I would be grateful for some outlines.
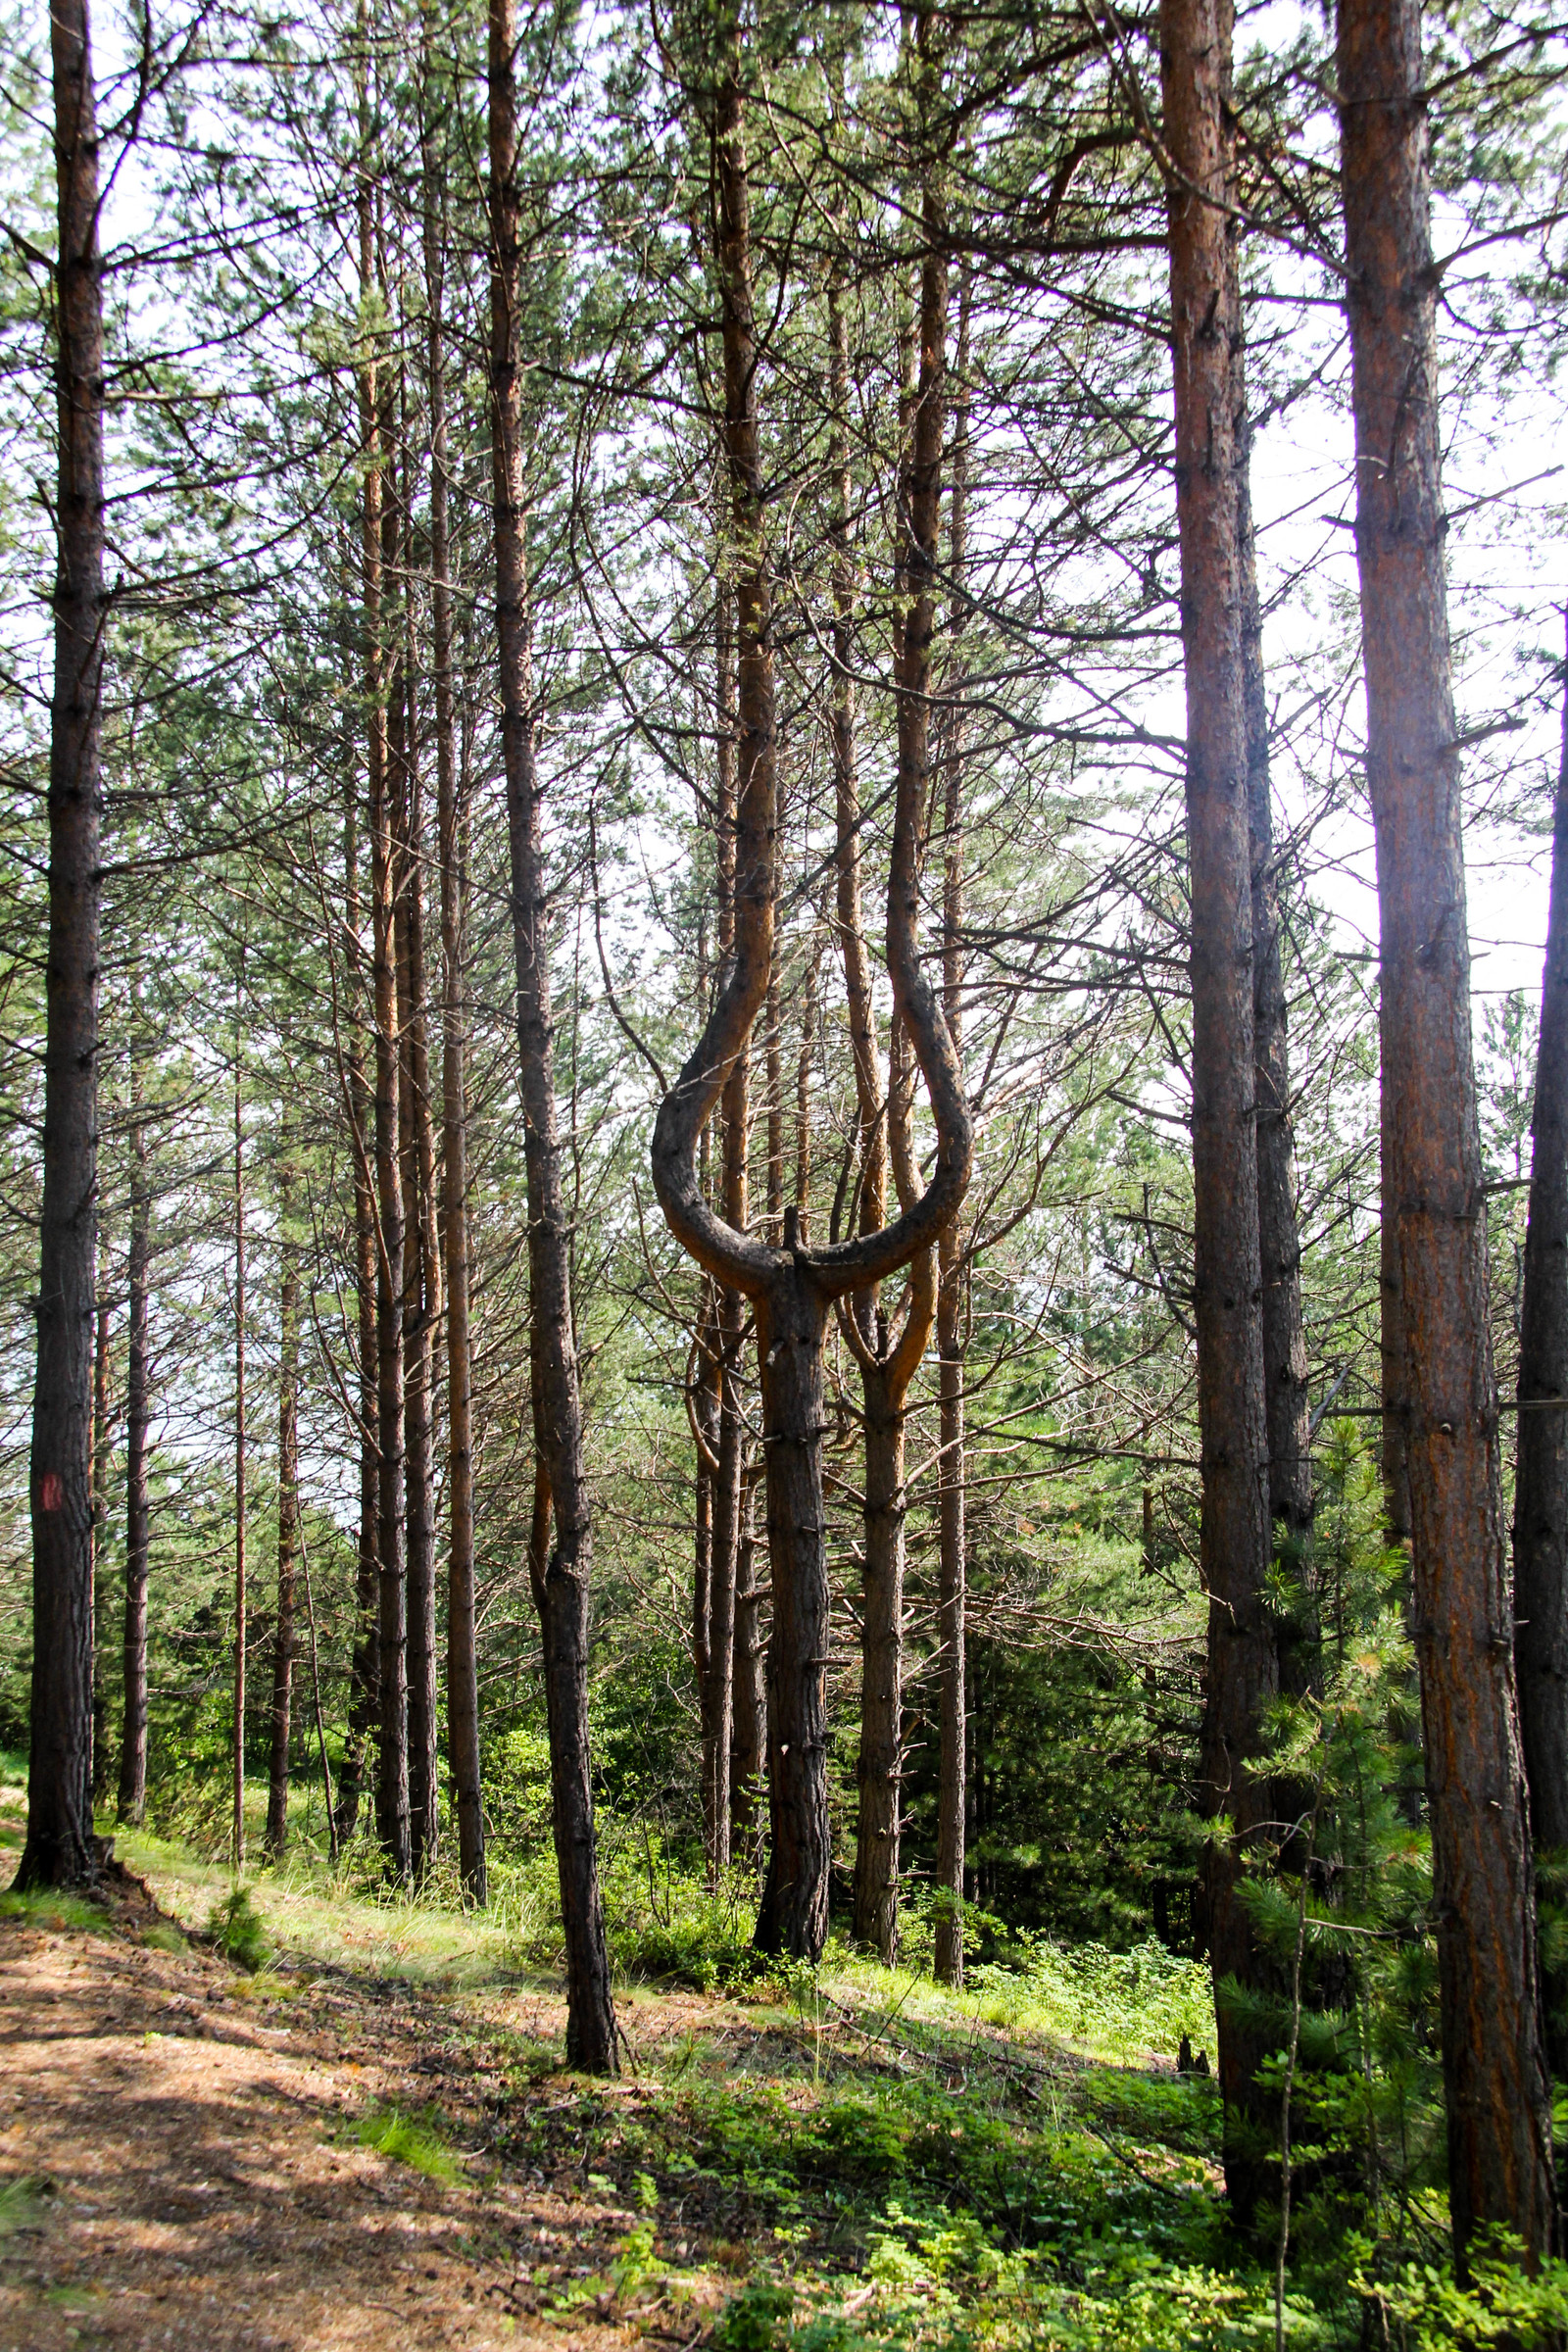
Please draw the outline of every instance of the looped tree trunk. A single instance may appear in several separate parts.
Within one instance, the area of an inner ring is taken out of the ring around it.
[[[928,785],[929,676],[936,516],[942,435],[946,266],[937,241],[922,276],[921,404],[914,444],[911,588],[900,662],[899,766],[887,919],[887,954],[894,998],[924,1077],[938,1133],[932,1183],[889,1227],[813,1250],[787,1211],[783,1249],[733,1227],[701,1197],[696,1162],[698,1140],[765,1002],[773,954],[776,770],[770,591],[757,408],[757,364],[741,62],[732,29],[718,83],[713,121],[725,390],[724,445],[731,497],[738,663],[737,924],[732,961],[701,1038],[660,1108],[652,1148],[653,1179],[665,1218],[683,1247],[710,1273],[757,1302],[774,1621],[769,1650],[770,1855],[756,1938],[760,1948],[817,1959],[825,1937],[830,1848],[825,1771],[825,1687],[829,1621],[821,1470],[823,1340],[833,1300],[871,1288],[932,1247],[965,1196],[971,1160],[971,1122],[955,1049],[918,954],[918,852]]]

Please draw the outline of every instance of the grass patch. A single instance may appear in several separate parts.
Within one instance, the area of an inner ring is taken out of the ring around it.
[[[22,2230],[39,2228],[46,2216],[48,2200],[55,2194],[54,2183],[34,2177],[23,2176],[0,2182],[0,2241]]]
[[[36,1888],[24,1890],[13,1889],[0,1896],[0,1918],[21,1919],[57,1932],[77,1931],[108,1936],[114,1934],[113,1926],[102,1909],[87,1896],[56,1889]]]
[[[355,2132],[360,2142],[384,2156],[408,2166],[427,2178],[449,2184],[465,2179],[462,2166],[431,2123],[411,2119],[396,2109],[372,2108],[360,2119]]]

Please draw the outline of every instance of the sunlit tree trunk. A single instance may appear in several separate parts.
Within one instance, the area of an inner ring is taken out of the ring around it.
[[[122,1639],[123,1715],[118,1791],[118,1819],[129,1826],[139,1825],[145,1811],[148,1727],[149,1430],[150,1420],[149,1301],[151,1216],[142,1063],[147,1042],[141,1030],[138,978],[133,972],[130,1060],[130,1212],[127,1277],[127,1357],[125,1582]]]
[[[490,377],[499,675],[510,842],[520,1083],[528,1200],[531,1388],[539,1476],[554,1512],[555,1544],[534,1567],[534,1590],[541,1620],[552,1772],[553,1819],[566,1954],[567,2062],[596,2075],[616,2072],[617,2039],[597,1866],[588,1733],[587,1664],[592,1548],[570,1284],[570,1246],[558,1147],[545,876],[535,756],[521,402],[522,229],[517,182],[516,0],[490,0],[488,19],[488,130],[492,251]]]
[[[454,713],[452,604],[443,300],[444,208],[431,113],[431,16],[424,16],[425,82],[421,122],[430,451],[431,622],[435,708],[442,959],[442,1239],[445,1263],[448,1427],[448,1749],[458,1832],[460,1876],[466,1896],[481,1906],[487,1899],[476,1649],[467,1205],[467,1123],[464,960],[466,923],[466,877]]]
[[[1521,1733],[1536,1859],[1568,1860],[1568,667],[1565,662],[1562,749],[1554,805],[1550,895],[1532,1119],[1532,1157],[1522,1302],[1513,1547],[1515,1649]],[[1548,1982],[1547,2027],[1553,2075],[1568,2078],[1567,1984],[1558,1970]]]
[[[295,1642],[295,1575],[299,1552],[299,1462],[298,1440],[299,1341],[299,1244],[292,1229],[294,1173],[287,1156],[291,1144],[284,1133],[278,1199],[280,1267],[279,1301],[278,1473],[276,1602],[274,1615],[266,1849],[270,1859],[278,1859],[286,1849],[293,1673]]]
[[[48,807],[49,852],[42,1210],[29,1489],[33,1577],[27,1828],[18,1886],[64,1886],[91,1881],[99,1867],[91,1811],[92,1585],[91,1384],[97,1193],[97,1091],[101,805],[100,727],[104,640],[103,323],[98,242],[98,138],[86,0],[57,0],[50,17],[58,203],[58,254],[54,293],[58,429],[57,548]]]
[[[1356,533],[1367,718],[1366,765],[1376,830],[1387,1133],[1385,1219],[1392,1216],[1402,1333],[1398,1374],[1407,1448],[1414,1614],[1432,1845],[1451,2216],[1460,2265],[1476,2229],[1496,2224],[1515,2230],[1532,2260],[1551,2249],[1556,2233],[1549,2085],[1540,2026],[1531,1855],[1513,1680],[1514,1629],[1502,1533],[1497,1401],[1491,1348],[1484,1195],[1472,1054],[1461,792],[1446,611],[1438,400],[1435,271],[1430,238],[1426,97],[1419,0],[1340,0],[1338,69],[1356,462]]]
[[[378,1720],[379,1558],[378,1553],[378,1387],[376,1306],[377,1235],[371,1166],[373,1104],[366,1074],[356,798],[352,779],[345,796],[344,858],[345,880],[345,968],[351,994],[346,1090],[354,1172],[359,1496],[355,1634],[351,1664],[348,1735],[338,1785],[334,1829],[339,1847],[355,1835],[368,1760]]]
[[[965,1678],[966,1608],[965,1432],[965,1254],[957,1222],[946,1228],[939,1242],[936,1313],[939,1399],[938,1515],[939,1519],[938,1647],[939,1729],[937,1893],[933,1963],[937,1980],[956,1988],[962,1985],[966,1798]],[[950,526],[953,656],[944,741],[944,800],[943,1003],[947,1025],[962,1063],[962,930],[964,898],[962,680],[959,653],[967,615],[964,596],[967,557],[968,377],[971,279],[966,266],[960,277]]]
[[[246,1321],[247,1313],[247,1240],[245,1222],[242,1034],[245,954],[242,944],[236,972],[234,1033],[233,1109],[233,1228],[235,1343],[234,1365],[234,1635],[232,1684],[232,1798],[231,1856],[236,1874],[243,1866],[245,1858],[244,1791],[245,1788],[248,1627]]]
[[[1227,2191],[1237,2217],[1250,2223],[1269,2176],[1257,2070],[1273,2041],[1223,1991],[1229,1979],[1248,1988],[1262,1982],[1263,1963],[1240,1885],[1273,1815],[1268,1778],[1256,1770],[1264,1713],[1279,1688],[1275,1631],[1266,1604],[1270,1544],[1254,1084],[1253,962],[1242,536],[1237,443],[1242,318],[1230,238],[1231,0],[1161,0],[1164,134],[1175,172],[1168,194],[1177,493],[1187,701],[1187,818],[1192,942],[1195,1247],[1194,1290],[1201,1472],[1200,1561],[1209,1613],[1200,1776],[1203,1809],[1232,1825],[1205,1847],[1201,1908],[1216,1988]]]

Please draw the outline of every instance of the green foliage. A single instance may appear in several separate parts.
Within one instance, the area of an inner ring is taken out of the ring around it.
[[[1450,2263],[1406,2263],[1391,2276],[1376,2277],[1370,2249],[1362,2240],[1350,2246],[1352,2289],[1363,2297],[1384,2340],[1396,2343],[1399,2352],[1448,2352],[1448,2347],[1464,2347],[1466,2352],[1496,2344],[1523,2352],[1560,2342],[1568,2321],[1568,2262],[1548,2259],[1533,2278],[1522,2268],[1518,2241],[1494,2231],[1472,2257],[1470,2284],[1460,2284]]]
[[[712,2342],[719,2352],[772,2352],[784,2342],[796,2302],[793,2290],[764,2273],[759,2273],[726,2304],[713,2328]]]
[[[20,1919],[58,1932],[74,1931],[109,1936],[115,1930],[103,1909],[88,1896],[46,1887],[23,1890],[13,1889],[0,1896],[0,1918]]]
[[[451,2183],[463,2179],[462,2169],[431,2121],[407,2117],[397,2108],[372,2107],[357,2123],[356,2135],[362,2144],[433,2180]]]
[[[251,1974],[263,1969],[272,1955],[272,1945],[265,1924],[253,1904],[249,1888],[235,1886],[213,1907],[207,1929],[220,1953]]]
[[[47,2201],[56,2194],[55,2185],[50,2180],[22,2176],[0,2182],[0,2242],[22,2230],[39,2228],[47,2210]]]
[[[1155,2053],[1174,2057],[1184,2037],[1198,2050],[1214,2047],[1214,2022],[1210,1975],[1206,1968],[1150,1938],[1127,1952],[1111,1952],[1101,1944],[1063,1945],[1040,1935],[1020,1936],[1016,1965],[980,1964],[970,1974],[984,2015],[1003,2025],[1023,2022],[1127,2064]]]

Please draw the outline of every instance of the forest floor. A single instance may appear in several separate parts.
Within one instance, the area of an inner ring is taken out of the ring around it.
[[[594,2084],[563,2071],[560,1986],[518,1968],[422,1975],[375,1944],[385,1914],[338,1896],[329,1934],[311,1935],[300,1906],[265,1965],[240,1966],[207,1935],[216,1872],[144,1840],[108,1906],[12,1897],[0,1901],[0,2352],[62,2352],[69,2345],[250,2348],[688,2344],[704,2340],[749,2352],[787,2341],[819,2352],[866,2342],[1108,2342],[1084,2320],[1151,2290],[1152,2263],[1224,2256],[1207,2085],[1178,2080],[1167,2056],[1109,2069],[968,2007],[944,2020],[906,1979],[896,2001],[872,1973],[803,1986],[746,1985],[729,1994],[623,1984],[617,1997],[627,2059],[618,2082]],[[1239,2316],[1255,2289],[1229,2263],[1202,2269],[1203,2296]],[[16,1849],[22,1817],[0,1791],[0,1846]],[[1142,2342],[1171,2341],[1152,2304]],[[252,1890],[266,1920],[268,1880]]]

